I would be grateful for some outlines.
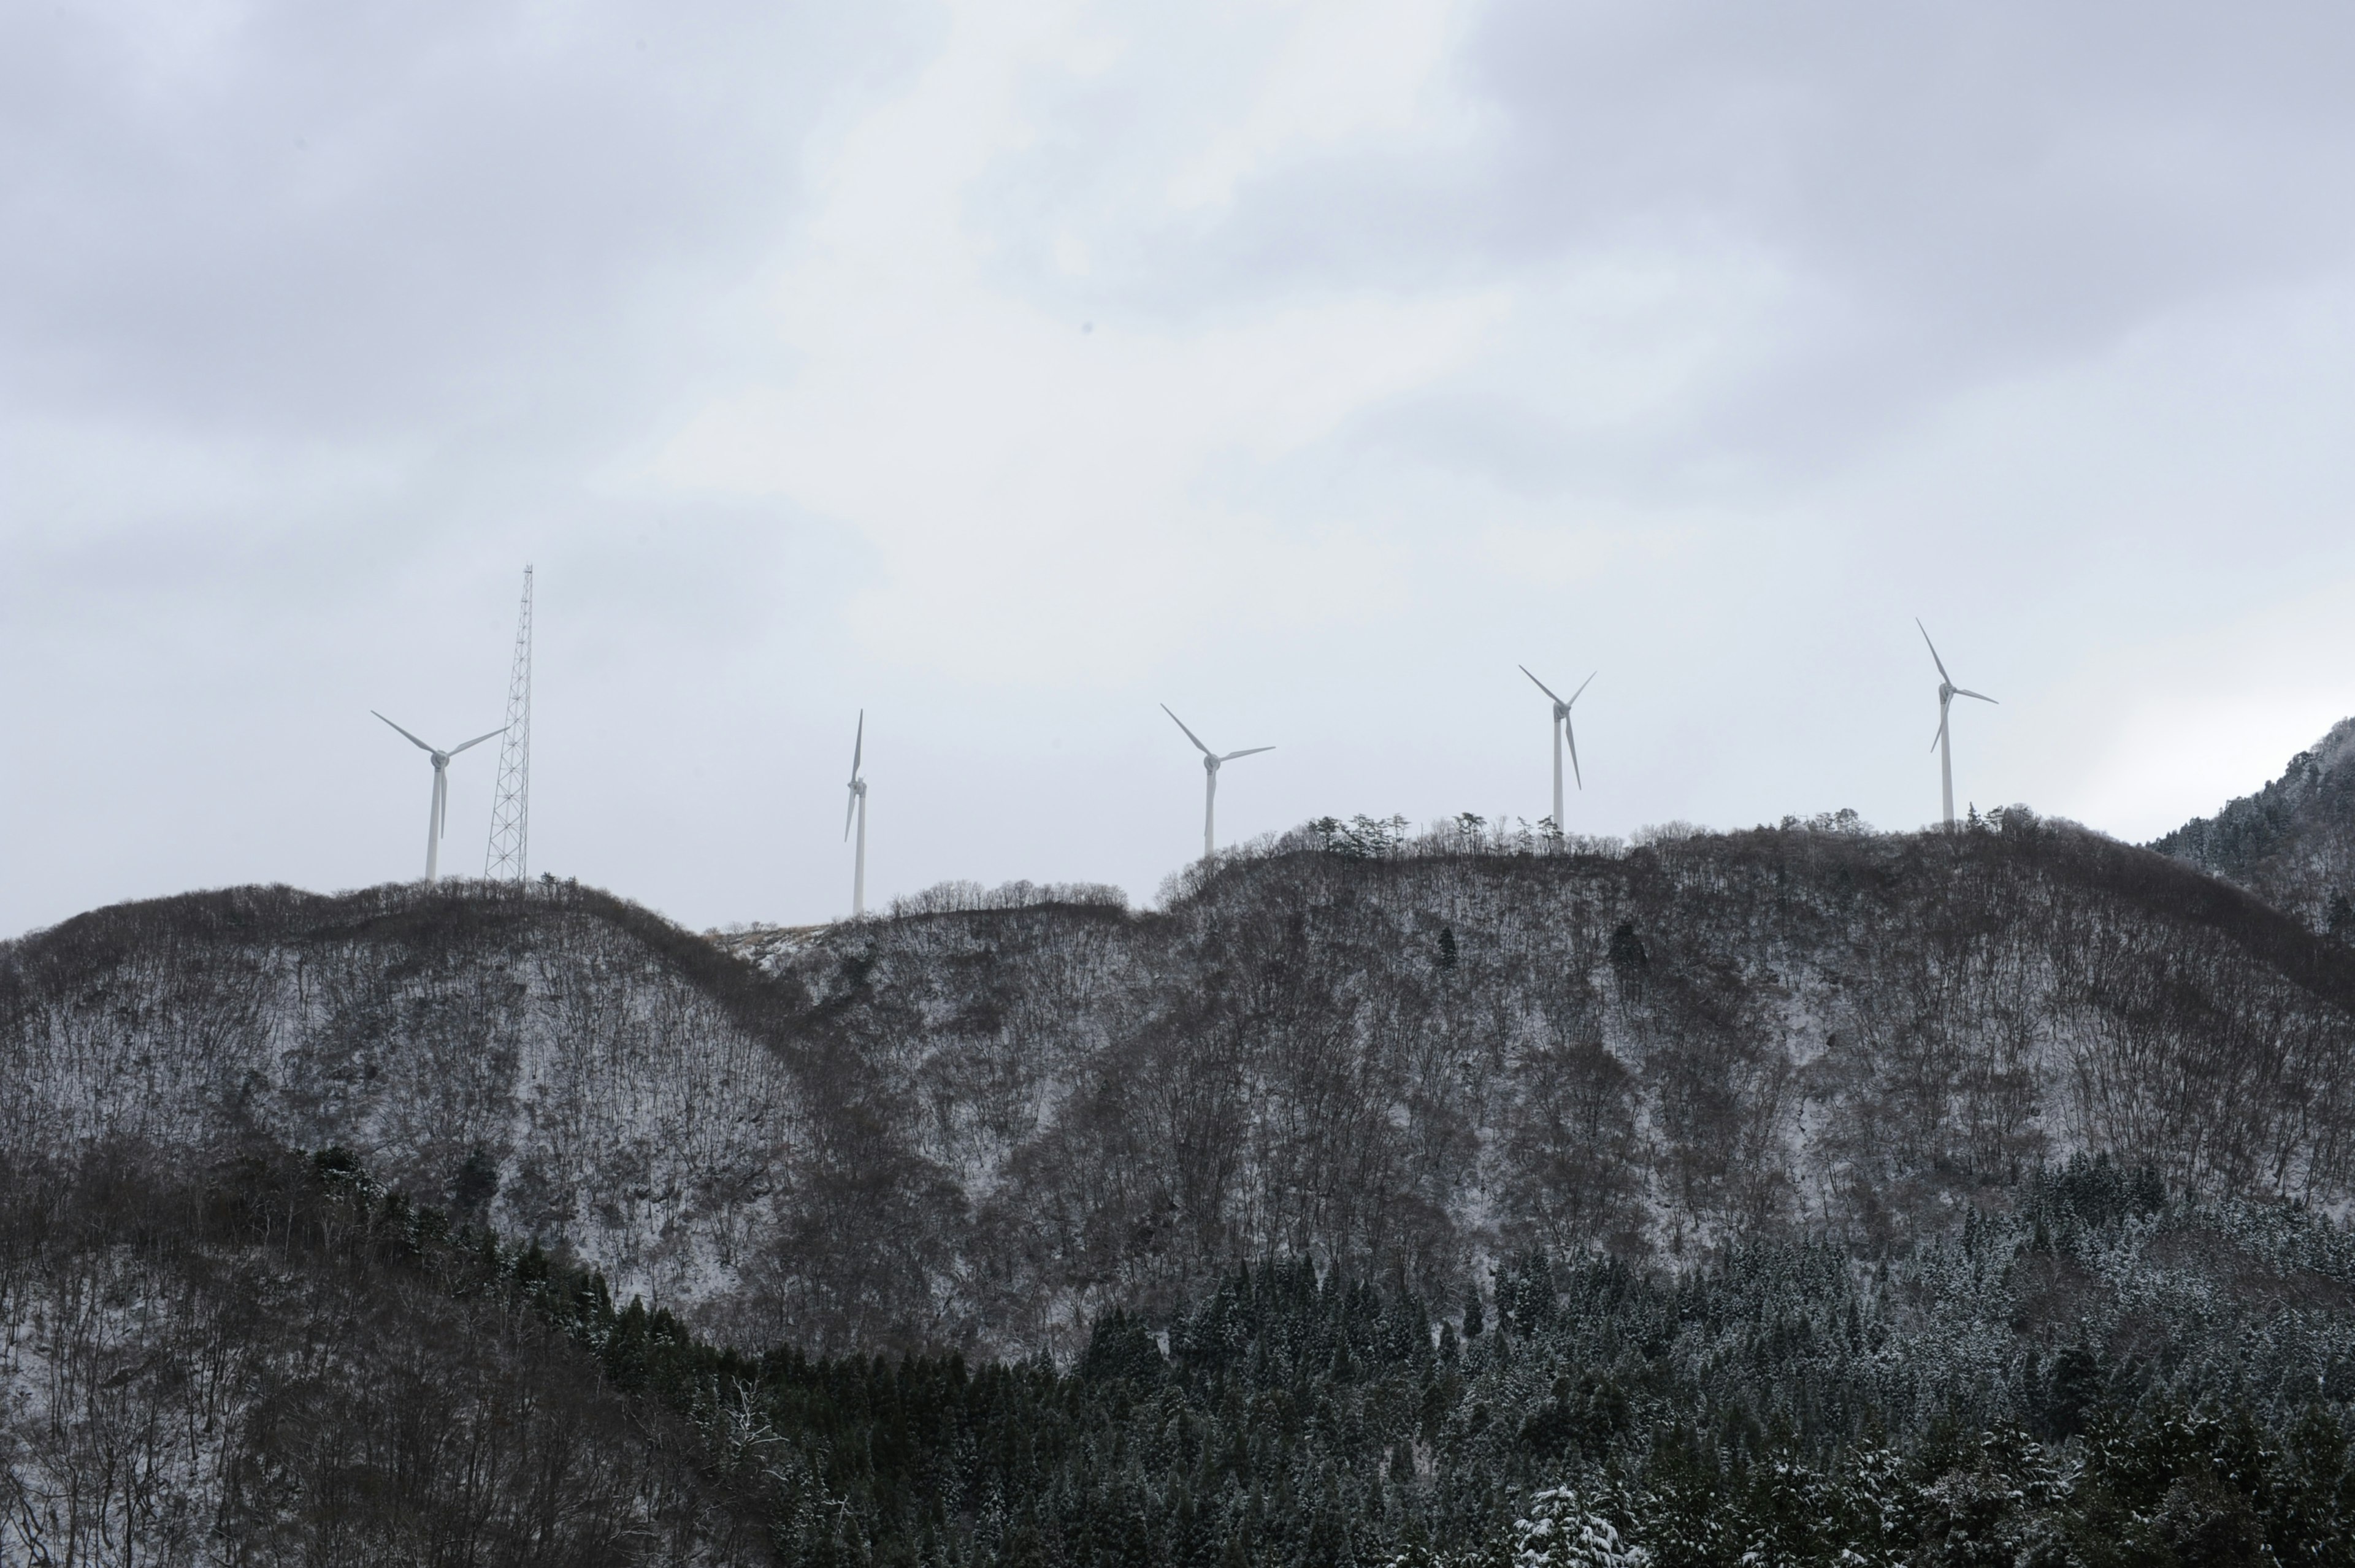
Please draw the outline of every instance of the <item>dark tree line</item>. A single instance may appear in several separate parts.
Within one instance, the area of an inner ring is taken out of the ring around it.
[[[2157,1175],[2091,1159],[2029,1177],[1947,1242],[1867,1267],[1818,1243],[1759,1242],[1675,1275],[1603,1257],[1518,1253],[1448,1303],[1294,1258],[1243,1268],[1162,1314],[1104,1314],[1070,1363],[732,1350],[634,1298],[618,1307],[599,1273],[419,1208],[336,1149],[313,1157],[249,1154],[181,1179],[124,1159],[8,1169],[0,1215],[0,1321],[7,1328],[0,1562],[592,1563],[770,1561],[841,1568],[996,1563],[1061,1568],[1626,1563],[1658,1564],[2019,1563],[2095,1565],[2354,1562],[2355,1240],[2296,1206],[2209,1206],[2169,1198]]]

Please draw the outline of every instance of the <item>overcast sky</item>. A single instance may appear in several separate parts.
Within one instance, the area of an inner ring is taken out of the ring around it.
[[[538,571],[531,867],[605,885],[692,924],[826,919],[849,901],[842,815],[854,720],[867,711],[874,898],[954,878],[1114,880],[1144,899],[1199,845],[1201,773],[1162,701],[1219,749],[1274,745],[1221,775],[1222,839],[1334,814],[1545,813],[1548,706],[1514,666],[1587,690],[1570,827],[1616,835],[1672,818],[1729,827],[1844,806],[1904,829],[1937,815],[1935,675],[1913,623],[1923,618],[1957,680],[2001,699],[1956,710],[1957,798],[2028,805],[2138,840],[2254,788],[2355,705],[2355,13],[2327,5],[1441,3],[860,5],[25,0],[0,16],[0,932],[118,900],[244,881],[343,888],[419,874],[431,770],[370,709],[445,745],[499,723],[522,565]],[[444,868],[481,869],[496,757],[488,745],[456,759]]]

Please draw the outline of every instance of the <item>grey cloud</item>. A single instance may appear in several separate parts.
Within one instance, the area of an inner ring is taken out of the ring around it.
[[[2345,265],[2355,216],[2337,196],[2355,146],[2355,105],[2343,90],[2355,60],[2355,18],[2323,6],[2241,12],[2198,6],[1584,5],[1506,0],[1483,15],[1457,67],[1489,128],[1469,146],[1304,155],[1250,184],[1214,222],[1191,214],[1124,229],[1113,190],[1161,155],[1101,82],[1053,101],[1060,129],[1003,181],[1010,265],[1028,265],[1039,291],[1087,293],[1138,313],[1183,321],[1314,287],[1470,284],[1608,255],[1713,254],[1773,271],[1786,285],[1782,341],[1763,361],[1729,363],[1614,459],[1562,432],[1560,457],[1527,459],[1504,477],[1519,485],[1583,475],[1646,487],[1707,458],[1738,460],[1705,471],[1746,485],[1808,475],[1962,389],[2104,350],[2142,326],[2211,296],[2303,283]],[[1043,246],[1059,222],[1091,231],[1104,261],[1083,285],[1053,276]],[[1436,427],[1426,446],[1465,453]]]
[[[2299,279],[2345,261],[2352,228],[2343,204],[2319,199],[2346,168],[2355,119],[2343,90],[2355,26],[2324,7],[2261,14],[2189,6],[1747,7],[1681,5],[1621,9],[1515,5],[1497,11],[1476,52],[1481,78],[1512,123],[1497,185],[1497,240],[1537,252],[1593,242],[1632,225],[1694,225],[1762,246],[1856,316],[1744,397],[1760,436],[1790,435],[1793,383],[1851,419],[1979,377],[2101,347],[2157,315],[2201,294]]]
[[[812,23],[759,5],[551,9],[525,5],[327,6],[259,5],[221,36],[183,42],[159,59],[135,21],[108,27],[84,13],[18,11],[6,27],[0,136],[12,150],[0,183],[0,228],[16,238],[0,261],[0,356],[6,395],[56,412],[97,411],[216,431],[239,427],[337,436],[574,389],[581,362],[601,363],[619,389],[675,352],[700,297],[734,285],[793,217],[802,139],[842,88],[892,53],[890,10],[863,11],[861,23]]]

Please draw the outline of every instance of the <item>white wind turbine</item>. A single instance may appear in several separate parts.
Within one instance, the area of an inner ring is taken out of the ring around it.
[[[433,773],[424,878],[429,884],[436,880],[438,869],[438,846],[446,824],[447,781],[446,769],[452,757],[474,746],[505,732],[505,726],[445,751],[434,748],[374,709],[370,712],[430,754]]]
[[[1593,672],[1568,700],[1561,699],[1524,667],[1522,671],[1552,702],[1551,728],[1553,742],[1552,818],[1556,832],[1565,832],[1562,768],[1564,743],[1567,740],[1573,773],[1582,792],[1582,774],[1579,773],[1572,720],[1572,706],[1594,677]]]
[[[1952,699],[1958,695],[1995,703],[1998,699],[1954,686],[1926,631],[1917,617],[1917,628],[1921,630],[1941,677],[1938,692],[1941,717],[1934,745],[1940,752],[1944,818],[1945,826],[1951,830],[1956,823],[1954,808],[1948,713]]]
[[[867,783],[860,775],[860,765],[863,753],[863,709],[859,713],[855,739],[853,764],[849,782],[845,832],[846,841],[851,837],[852,818],[856,817],[857,839],[854,865],[854,919],[863,916]]]
[[[1215,797],[1219,771],[1223,763],[1273,749],[1270,747],[1256,747],[1223,754],[1214,753],[1163,703],[1164,709],[1203,754],[1203,764],[1206,773],[1206,793],[1204,842],[1204,859],[1213,859],[1215,844],[1214,828]]]

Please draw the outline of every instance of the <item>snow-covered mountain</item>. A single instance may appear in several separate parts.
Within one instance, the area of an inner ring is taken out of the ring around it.
[[[2253,795],[2236,798],[2211,817],[2195,818],[2149,847],[2250,890],[2318,930],[2355,943],[2355,718],[2338,722],[2315,746],[2293,758],[2282,776]]]
[[[2154,1167],[2173,1189],[2343,1205],[2355,1191],[2355,951],[2177,861],[2014,811],[1957,836],[1874,836],[1842,819],[1623,846],[1309,830],[1179,878],[1163,909],[1135,913],[1082,893],[934,900],[918,912],[800,932],[698,937],[613,897],[571,886],[389,888],[330,898],[251,888],[106,909],[0,946],[0,1126],[16,1148],[134,1146],[186,1154],[250,1141],[353,1150],[373,1174],[429,1202],[575,1252],[613,1280],[741,1344],[1070,1349],[1106,1305],[1154,1307],[1251,1258],[1307,1253],[1449,1300],[1486,1261],[1527,1245],[1684,1262],[1736,1238],[1806,1233],[1876,1247],[1940,1230],[2022,1172],[2088,1148]]]

